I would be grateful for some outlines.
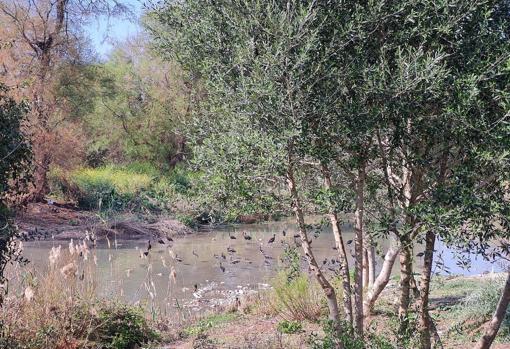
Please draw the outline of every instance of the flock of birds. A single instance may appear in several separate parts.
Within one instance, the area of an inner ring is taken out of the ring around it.
[[[217,265],[223,274],[226,272],[228,264],[234,265],[240,263],[242,260],[236,250],[229,244],[224,252],[213,254],[213,258],[219,261]],[[172,250],[171,250],[173,239],[169,237],[157,239],[157,242],[162,245],[167,245],[171,256],[176,262],[182,263],[183,259]],[[259,245],[258,249],[263,258],[263,262],[265,266],[270,266],[275,258],[263,248],[264,244],[262,239],[258,238]],[[337,273],[338,269],[341,265],[338,259],[325,257],[322,262],[322,266],[333,272]],[[255,240],[248,232],[244,231],[239,235],[237,236],[231,232],[228,232],[228,239],[232,240],[243,239],[247,242]],[[147,241],[146,249],[140,253],[140,257],[148,257],[153,248],[151,240]],[[301,234],[294,234],[292,237],[296,247],[300,247]],[[272,246],[277,240],[277,235],[274,233],[267,241],[266,246]],[[286,239],[287,233],[284,229],[281,234],[283,238],[279,240],[282,245],[288,244],[288,240]],[[199,255],[193,248],[192,255],[198,259]],[[252,260],[244,259],[248,264],[252,264]],[[314,238],[318,238],[318,234],[314,234]],[[301,256],[302,260],[305,260],[305,256]],[[214,237],[213,241],[217,239]],[[350,244],[352,241],[348,241]]]

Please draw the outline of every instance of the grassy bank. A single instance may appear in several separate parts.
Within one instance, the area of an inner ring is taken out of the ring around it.
[[[68,172],[55,167],[51,172],[50,178],[52,197],[68,202],[74,202],[80,208],[90,210],[98,210],[103,213],[131,212],[145,214],[172,214],[184,223],[191,225],[195,224],[196,218],[200,215],[200,211],[193,201],[191,189],[191,173],[178,168],[168,173],[160,170],[149,164],[139,163],[135,163],[128,165],[108,165],[96,168],[81,168]]]
[[[283,273],[273,281],[273,288],[243,300],[240,306],[236,307],[231,314],[212,315],[181,329],[181,340],[176,342],[178,348],[302,348],[325,349],[334,348],[338,339],[327,322],[327,308],[316,284],[303,275],[288,283],[282,282],[287,276]],[[465,348],[470,346],[480,337],[483,326],[490,318],[495,307],[504,281],[499,274],[473,277],[454,276],[448,277],[436,277],[431,295],[431,313],[445,348]],[[344,324],[344,328],[347,333],[341,337],[347,349],[384,349],[397,348],[397,316],[394,302],[396,283],[392,282],[384,293],[375,310],[375,314],[368,319],[365,341],[355,340]],[[509,312],[495,344],[494,348],[505,348],[510,342],[509,332],[510,316]],[[416,348],[418,339],[415,331],[410,331],[405,348]],[[416,317],[412,313],[411,320]]]
[[[50,181],[51,197],[57,200],[74,203],[81,209],[98,211],[104,214],[115,214],[123,212],[129,212],[146,215],[163,214],[171,215],[186,225],[193,227],[199,224],[212,222],[221,223],[251,223],[278,218],[281,214],[259,212],[256,208],[250,206],[244,207],[213,207],[205,189],[201,187],[200,175],[179,167],[169,171],[164,171],[146,163],[134,163],[123,165],[111,164],[95,168],[80,168],[70,171],[65,171],[57,167],[53,168],[50,173]]]

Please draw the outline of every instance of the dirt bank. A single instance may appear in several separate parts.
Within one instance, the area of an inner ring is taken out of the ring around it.
[[[148,220],[132,214],[122,214],[106,220],[96,212],[79,210],[69,205],[59,204],[49,204],[35,203],[29,204],[27,208],[17,213],[16,222],[24,239],[29,240],[46,240],[53,239],[58,240],[81,239],[90,234],[100,240],[106,237],[110,238],[115,237],[119,239],[137,239],[171,237],[171,238],[192,233],[192,230],[178,221],[164,216],[152,217]]]

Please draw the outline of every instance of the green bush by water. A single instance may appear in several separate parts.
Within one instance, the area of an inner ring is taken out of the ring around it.
[[[83,168],[66,173],[59,169],[52,169],[50,176],[52,192],[58,196],[62,196],[66,200],[75,201],[79,207],[86,209],[94,209],[118,211],[123,210],[146,211],[162,211],[167,210],[172,202],[179,195],[184,195],[191,186],[186,171],[177,169],[168,175],[160,171],[149,164],[141,163],[134,163],[127,165],[108,165],[96,168]]]

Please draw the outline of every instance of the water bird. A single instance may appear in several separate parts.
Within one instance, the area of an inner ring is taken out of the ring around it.
[[[167,240],[171,242],[175,241],[170,237],[167,237]]]
[[[147,251],[143,252],[143,254],[144,256],[148,256],[149,252],[150,251]]]
[[[352,240],[348,240],[347,243],[349,245],[354,241]]]
[[[245,240],[252,240],[252,237],[246,234],[248,233],[244,232],[243,231],[243,236]]]
[[[224,272],[225,272],[225,268],[221,263],[220,261],[219,266],[221,271]]]
[[[274,243],[276,235],[275,237],[275,234],[273,234],[273,236],[268,240],[268,244],[270,244]]]
[[[236,250],[229,246],[227,248],[227,252],[232,253],[236,253]]]
[[[166,244],[165,243],[163,239],[159,239],[158,242],[158,243],[162,244]]]
[[[151,242],[149,239],[148,242],[147,251],[150,251],[152,248]]]
[[[236,237],[232,235],[231,234],[229,231],[229,238],[232,239],[236,239]]]
[[[284,229],[282,232],[283,237],[287,236],[286,235],[286,231]]]

